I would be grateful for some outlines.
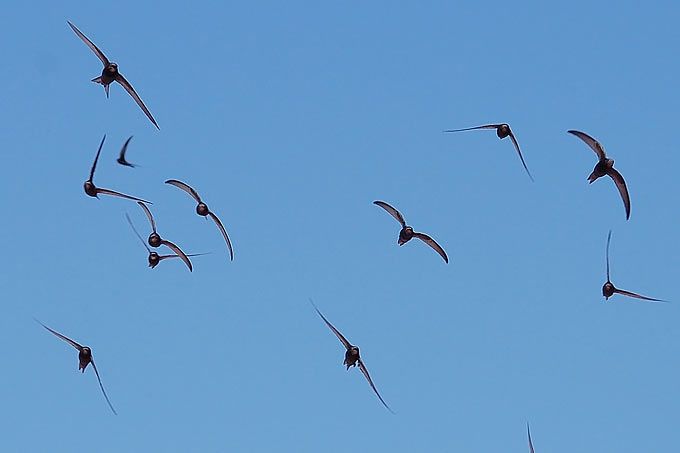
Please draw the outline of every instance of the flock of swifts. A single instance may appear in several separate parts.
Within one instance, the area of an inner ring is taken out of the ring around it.
[[[193,268],[190,258],[202,254],[186,254],[174,243],[161,237],[157,230],[154,217],[148,206],[151,202],[113,190],[100,187],[94,184],[94,174],[106,136],[100,142],[89,176],[84,185],[84,192],[91,197],[102,195],[114,196],[137,202],[149,221],[151,232],[145,244],[126,213],[129,224],[148,252],[148,267],[155,268],[163,259],[180,258],[191,272]],[[103,85],[108,99],[110,85],[114,82],[119,83],[135,101],[155,127],[160,129],[153,116],[133,87],[119,71],[116,63],[110,61],[100,49],[72,23],[68,22],[72,30],[94,53],[101,61],[103,65],[102,74],[91,81]],[[608,176],[612,179],[622,198],[625,210],[626,220],[630,218],[631,205],[629,193],[624,178],[614,167],[614,160],[607,157],[604,148],[596,139],[581,131],[569,130],[568,133],[573,134],[587,144],[596,154],[598,161],[588,178],[589,184],[604,176]],[[428,245],[448,264],[448,257],[444,249],[428,234],[417,232],[407,224],[402,214],[394,207],[385,201],[377,201],[373,203],[383,209],[400,224],[398,243],[401,247],[415,237]],[[325,323],[346,348],[344,364],[348,369],[353,366],[358,366],[379,399],[388,410],[392,411],[379,393],[371,378],[367,369],[360,356],[359,348],[348,341],[326,318],[312,302],[313,307]],[[212,218],[224,239],[232,262],[234,258],[232,243],[220,219],[208,207],[197,192],[186,183],[175,179],[169,179],[164,183],[177,187],[191,196],[197,204],[196,213],[201,216]],[[78,343],[41,323],[48,331],[77,349],[79,353],[79,370],[84,371],[90,363],[97,377],[102,392],[114,415],[116,412],[105,391],[93,358],[91,349]],[[534,180],[522,155],[519,144],[508,123],[484,125],[443,131],[450,133],[484,129],[494,129],[501,140],[509,136],[529,178]],[[615,294],[651,301],[663,301],[615,287],[610,280],[609,261],[609,247],[611,239],[611,231],[609,231],[606,248],[606,280],[602,289],[603,296],[607,299]],[[117,162],[121,165],[132,168],[136,166],[126,161],[126,153],[131,137],[122,146]],[[162,255],[153,250],[164,246],[174,253]],[[534,451],[529,433],[530,451]]]

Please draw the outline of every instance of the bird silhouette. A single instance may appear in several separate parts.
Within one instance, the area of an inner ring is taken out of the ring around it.
[[[620,294],[626,296],[649,301],[666,302],[666,301],[659,299],[652,298],[638,294],[628,291],[616,288],[610,280],[610,275],[609,252],[611,236],[611,229],[608,234],[607,242],[606,255],[606,272],[607,280],[602,288],[602,293],[606,300],[607,300],[615,294]]]
[[[402,228],[399,233],[398,244],[401,246],[410,240],[415,237],[423,241],[432,248],[443,258],[446,263],[449,261],[447,255],[444,250],[436,241],[426,234],[414,231],[412,227],[407,225],[401,213],[395,208],[383,201],[374,201],[374,204],[384,209],[391,215],[401,224]]]
[[[178,255],[160,255],[156,252],[151,250],[136,229],[133,224],[128,214],[126,212],[125,216],[132,229],[135,234],[139,239],[149,254],[148,257],[148,263],[150,268],[155,268],[162,260],[172,258],[182,258]],[[192,257],[206,255],[206,253],[201,253],[197,254],[187,254],[186,257]]]
[[[360,352],[358,347],[349,343],[349,342],[325,317],[316,306],[310,298],[310,302],[318,314],[330,329],[336,336],[344,346],[346,349],[345,357],[343,363],[346,367],[348,371],[350,367],[357,365],[367,380],[369,384],[384,406],[392,413],[394,413],[380,395],[369,374],[369,373],[360,356]]]
[[[128,146],[130,141],[133,137],[131,135],[125,142],[120,151],[119,156],[117,159],[117,163],[121,165],[130,167],[134,168],[136,166],[135,165],[128,162],[125,157]]]
[[[516,150],[526,172],[533,183],[534,179],[529,170],[526,164],[522,154],[517,140],[509,125],[506,122],[501,124],[490,124],[466,128],[450,130],[443,131],[448,133],[482,129],[495,129],[498,137],[501,139],[505,138],[509,136]]]
[[[119,83],[131,96],[157,129],[160,129],[156,121],[137,93],[132,86],[119,71],[117,63],[110,62],[103,52],[72,23],[67,21],[71,28],[76,34],[95,54],[99,58],[104,65],[101,75],[91,80],[94,82],[103,85],[108,99],[109,95],[109,85],[115,81]]]
[[[148,207],[143,202],[138,202],[138,203],[145,213],[152,227],[152,232],[149,236],[147,241],[150,246],[154,248],[160,247],[160,245],[164,245],[171,249],[174,253],[180,257],[191,271],[193,270],[192,264],[187,255],[175,244],[167,240],[162,239],[160,235],[157,232],[154,218]]]
[[[111,190],[97,187],[94,183],[93,179],[97,164],[100,155],[106,136],[105,134],[100,144],[94,161],[91,167],[89,178],[84,184],[84,191],[88,196],[98,198],[99,194],[109,195],[136,201],[152,204],[151,202],[135,197]]]
[[[601,177],[607,175],[613,180],[620,194],[624,204],[627,221],[630,217],[631,205],[629,193],[623,176],[613,167],[614,160],[608,158],[602,145],[596,140],[587,134],[576,130],[569,130],[568,133],[572,134],[579,138],[583,141],[595,152],[598,157],[598,161],[588,178],[590,184]]]
[[[104,388],[97,368],[95,364],[91,349],[87,346],[83,346],[73,340],[50,328],[36,319],[39,324],[54,335],[66,342],[79,351],[79,369],[83,374],[89,364],[91,364],[99,383],[102,392],[112,412],[117,415],[117,413],[109,399]]]
[[[231,260],[233,261],[234,257],[232,244],[226,231],[221,221],[213,212],[209,210],[208,206],[203,202],[201,198],[195,190],[187,184],[181,181],[174,179],[170,179],[165,181],[166,184],[172,185],[186,192],[197,202],[196,213],[201,216],[206,217],[208,216],[212,219],[219,229],[226,243],[229,250]]]

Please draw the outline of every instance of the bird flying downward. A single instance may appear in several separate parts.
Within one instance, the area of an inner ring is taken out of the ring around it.
[[[96,366],[94,360],[91,349],[89,347],[81,345],[69,338],[51,329],[36,319],[38,323],[51,333],[72,346],[79,351],[79,369],[83,374],[90,363],[96,375],[102,392],[112,412],[117,415],[116,411],[112,405],[106,393],[102,383]]]
[[[606,272],[607,280],[602,288],[602,293],[606,300],[610,297],[617,293],[626,296],[639,299],[650,301],[662,302],[666,302],[666,301],[659,299],[652,298],[644,296],[628,291],[619,289],[614,286],[610,280],[609,250],[611,237],[611,229],[608,234],[606,252]]]
[[[234,257],[232,244],[224,227],[220,220],[208,207],[202,200],[196,191],[186,183],[175,179],[170,179],[165,181],[166,184],[172,185],[186,192],[197,202],[196,213],[201,216],[206,217],[208,216],[212,219],[219,229],[227,245],[230,255],[231,260],[233,261]]]
[[[506,122],[501,124],[490,124],[479,126],[460,129],[450,130],[443,131],[448,133],[482,129],[495,129],[498,137],[502,139],[509,136],[516,150],[526,172],[533,183],[534,179],[529,171],[521,152],[518,142],[515,136],[510,127]]]
[[[92,79],[92,82],[98,83],[104,86],[107,98],[109,97],[109,85],[114,81],[122,85],[158,130],[159,127],[152,115],[132,86],[118,70],[118,66],[115,62],[110,62],[103,52],[72,23],[67,21],[71,28],[76,34],[95,54],[101,61],[104,67],[101,76]]]
[[[449,261],[447,255],[444,250],[436,241],[426,234],[414,231],[412,227],[407,225],[401,213],[395,208],[383,201],[374,201],[374,204],[382,208],[395,218],[400,223],[402,227],[399,234],[398,244],[401,246],[410,240],[415,237],[423,241],[438,253],[443,258],[446,263]]]
[[[131,135],[125,142],[120,151],[119,156],[116,161],[121,165],[130,167],[134,168],[135,166],[127,161],[125,157],[126,152],[130,141],[133,137]]]
[[[148,264],[150,268],[155,268],[162,260],[170,258],[182,258],[178,255],[160,255],[156,252],[151,250],[136,229],[133,224],[128,214],[126,212],[125,216],[134,233],[139,239],[149,254],[148,259]],[[205,255],[205,253],[201,253],[197,254],[187,254],[186,257],[192,257]]]
[[[395,414],[380,395],[369,374],[369,373],[360,356],[359,348],[349,343],[349,342],[325,317],[318,309],[310,298],[310,302],[318,314],[330,329],[336,336],[344,346],[346,349],[345,358],[343,363],[347,368],[348,371],[350,367],[357,365],[367,380],[369,384],[384,406],[392,413]]]
[[[147,241],[150,246],[154,248],[160,247],[160,245],[164,245],[169,248],[184,261],[191,272],[192,270],[192,264],[187,255],[175,244],[167,240],[162,239],[160,235],[157,232],[154,218],[148,207],[143,202],[138,202],[138,204],[144,211],[152,227],[152,232],[149,236]]]
[[[630,218],[631,204],[628,190],[624,179],[620,173],[614,167],[614,160],[608,158],[602,145],[596,140],[590,136],[582,132],[575,130],[569,130],[568,133],[572,134],[584,141],[596,154],[598,158],[598,162],[589,176],[588,180],[591,184],[596,180],[605,175],[609,176],[614,182],[619,192],[624,204],[627,220]]]
[[[93,183],[93,179],[99,157],[106,137],[105,134],[100,144],[94,161],[91,167],[89,178],[84,184],[84,191],[88,196],[98,198],[99,194],[114,196],[131,200],[141,202],[152,204],[152,203],[141,199],[108,189],[100,188]]]

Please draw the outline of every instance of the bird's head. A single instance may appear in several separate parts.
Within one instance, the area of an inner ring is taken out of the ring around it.
[[[197,205],[196,210],[197,214],[203,216],[207,216],[209,212],[210,212],[208,207],[205,203],[201,202]]]
[[[602,293],[606,300],[613,295],[615,291],[615,287],[612,283],[608,281],[603,285],[602,289]]]
[[[148,240],[148,244],[152,247],[156,248],[160,246],[162,240],[159,234],[155,232],[154,232],[149,235]]]
[[[156,267],[159,263],[160,261],[160,257],[158,253],[156,252],[150,252],[148,258],[149,267],[152,268]]]

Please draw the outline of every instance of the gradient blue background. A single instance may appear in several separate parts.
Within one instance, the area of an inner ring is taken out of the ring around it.
[[[2,451],[333,452],[348,451],[527,452],[525,422],[530,421],[536,452],[679,452],[678,269],[677,124],[680,101],[677,85],[680,6],[675,2],[566,3],[424,2],[412,6],[391,2],[244,2],[147,5],[121,1],[108,4],[34,2],[8,5],[0,19],[3,88],[0,92],[3,259],[0,270],[3,297],[0,336],[4,340],[0,419]],[[175,260],[148,270],[145,251],[123,219],[128,211],[145,237],[149,229],[138,206],[120,199],[85,197],[82,186],[103,133],[108,136],[94,182],[152,200],[160,232],[189,252],[213,252],[195,259],[193,274]],[[90,80],[101,72],[101,63],[66,25],[70,19],[116,63],[154,114],[161,128],[158,132],[119,85],[113,85],[110,99]],[[626,223],[621,199],[608,177],[588,186],[586,179],[596,162],[594,153],[565,130],[581,129],[601,141],[630,185],[632,218]],[[357,369],[343,370],[343,348],[310,307],[309,297],[352,342],[359,345],[377,387],[398,415],[386,412]],[[434,236],[450,254],[449,266],[421,242],[397,247],[398,224],[372,202],[377,198],[393,203],[413,226]],[[77,373],[77,352],[36,325],[32,316],[91,348],[118,416],[110,414],[91,370]],[[224,222],[235,244],[233,263],[215,226],[194,214],[195,203],[163,180],[176,177],[193,185]],[[606,235],[612,228],[612,279],[617,286],[675,302],[655,305],[614,296],[607,304],[601,296]],[[510,142],[488,130],[446,135],[441,130],[505,121],[512,125],[536,182],[529,182]],[[131,134],[128,160],[141,166],[132,170],[114,164],[121,144]]]

